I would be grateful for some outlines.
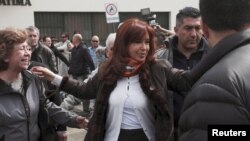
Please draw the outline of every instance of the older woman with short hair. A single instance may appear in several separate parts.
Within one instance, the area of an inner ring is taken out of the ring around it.
[[[27,37],[27,33],[23,30],[10,28],[8,29],[0,30],[0,138],[7,141],[50,141],[53,139],[44,127],[44,123],[50,118],[54,121],[61,124],[65,124],[74,127],[82,127],[86,126],[86,122],[85,118],[74,115],[64,110],[52,103],[45,100],[44,91],[41,81],[27,70],[31,56],[31,47],[26,43]],[[43,109],[42,105],[47,106],[48,113],[43,113],[41,109]],[[45,116],[48,114],[49,117]],[[43,116],[45,118],[40,118]]]

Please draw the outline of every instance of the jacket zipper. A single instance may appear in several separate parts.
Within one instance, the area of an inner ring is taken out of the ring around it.
[[[27,120],[27,141],[30,141],[30,132],[29,128],[30,124],[30,109],[27,101],[25,97],[21,94],[21,96],[20,94],[24,107]]]

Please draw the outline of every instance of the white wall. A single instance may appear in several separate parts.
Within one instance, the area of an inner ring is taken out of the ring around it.
[[[160,12],[170,12],[170,28],[172,29],[175,24],[175,16],[178,10],[186,6],[192,6],[198,8],[198,4],[199,0],[110,0],[112,1],[104,0],[30,0],[32,6],[6,6],[0,5],[0,28],[10,27],[24,28],[30,25],[34,25],[34,11],[62,12],[104,12],[104,3],[116,2],[118,6],[118,11],[123,12],[140,12],[140,9],[145,8],[149,8],[153,12],[159,11]]]
[[[0,6],[0,29],[3,28],[9,27],[24,28],[28,26],[29,25],[34,25],[34,18],[33,9],[32,7],[14,6]]]

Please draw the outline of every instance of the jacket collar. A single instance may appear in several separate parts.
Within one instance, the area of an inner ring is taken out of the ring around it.
[[[0,95],[5,94],[11,92],[13,92],[14,91],[9,84],[7,84],[4,80],[0,79]]]
[[[245,45],[246,44],[250,43],[250,29],[247,29],[228,36],[223,39],[216,44],[210,51],[200,62],[192,71],[191,74],[192,81],[195,82],[209,69],[219,61],[224,56],[235,49],[236,49]]]
[[[0,95],[12,92],[17,92],[15,91],[13,90],[15,89],[12,89],[10,85],[5,82],[1,79],[0,80]],[[30,83],[33,76],[32,75],[30,72],[25,70],[26,71],[21,72],[23,77],[24,89],[26,91]]]

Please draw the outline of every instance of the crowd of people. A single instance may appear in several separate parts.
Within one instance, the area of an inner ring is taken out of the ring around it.
[[[66,126],[77,128],[85,128],[88,132],[83,140],[88,141],[207,141],[209,136],[208,125],[250,125],[250,104],[250,75],[248,62],[250,58],[250,3],[246,0],[200,0],[199,9],[192,7],[185,7],[176,14],[176,24],[172,32],[158,25],[151,25],[145,21],[135,18],[131,18],[122,22],[116,32],[108,35],[105,47],[101,47],[98,35],[93,35],[89,48],[83,41],[83,34],[75,33],[71,40],[67,33],[61,33],[62,42],[56,43],[51,36],[44,36],[42,42],[39,41],[40,35],[39,29],[33,26],[22,29],[7,28],[0,31],[0,141],[7,141],[19,140],[24,141],[67,141]],[[71,111],[77,103],[83,105],[81,113],[75,113]]]

